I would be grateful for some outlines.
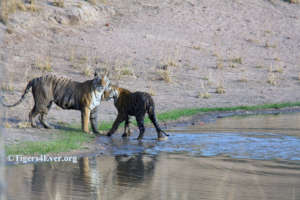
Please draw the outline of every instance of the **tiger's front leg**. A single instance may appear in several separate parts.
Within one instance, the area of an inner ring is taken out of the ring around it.
[[[92,130],[94,134],[100,134],[100,132],[98,130],[98,124],[97,126],[98,118],[98,110],[99,106],[95,107],[91,112],[90,115],[90,119]]]
[[[120,124],[121,123],[124,121],[124,117],[122,115],[118,115],[114,122],[112,127],[107,134],[107,136],[110,136],[115,133],[115,132],[118,128],[118,127]]]
[[[84,132],[89,133],[89,126],[88,128],[89,123],[90,113],[90,109],[88,107],[84,107],[81,112],[82,128],[82,129]]]

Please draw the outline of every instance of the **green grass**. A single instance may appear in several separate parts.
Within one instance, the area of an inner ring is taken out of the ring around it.
[[[186,117],[201,113],[210,112],[215,112],[245,110],[254,111],[252,110],[272,109],[276,109],[288,107],[300,106],[300,102],[284,102],[286,103],[266,104],[250,106],[244,106],[224,107],[204,108],[200,108],[182,109],[178,109],[158,114],[157,117],[159,121],[163,121],[176,120],[182,117]],[[149,119],[146,119],[146,122],[149,123]]]
[[[45,154],[52,153],[67,152],[71,150],[80,149],[83,143],[84,143],[92,141],[95,136],[91,135],[78,131],[65,131],[65,130],[60,133],[60,137],[51,141],[46,141],[34,142],[32,141],[28,142],[24,142],[20,144],[6,146],[5,150],[7,155],[24,155]]]
[[[69,126],[70,130],[62,130],[59,138],[51,141],[33,142],[24,142],[20,144],[16,145],[12,145],[6,146],[6,154],[9,155],[17,155],[15,154],[26,155],[43,154],[52,153],[67,152],[71,150],[78,149],[82,148],[82,144],[89,142],[93,140],[95,136],[84,133],[80,131],[80,125],[76,124]],[[165,121],[177,120],[184,117],[192,116],[196,114],[210,112],[220,112],[229,111],[246,110],[251,111],[255,110],[272,109],[277,109],[281,108],[290,107],[300,106],[300,102],[285,102],[287,103],[266,104],[250,106],[219,107],[211,108],[200,108],[178,109],[162,113],[157,114],[158,121]],[[113,122],[111,121],[109,122],[100,122],[100,130],[104,131],[108,131],[111,127]],[[149,117],[145,119],[145,124],[150,124]],[[133,120],[133,124],[137,125],[136,124],[135,120]],[[122,124],[118,127],[123,127],[123,122]]]
[[[300,102],[287,102],[283,103],[267,104],[248,106],[244,106],[224,107],[200,108],[189,108],[177,109],[161,113],[158,113],[157,116],[158,121],[162,121],[165,122],[173,120],[177,120],[181,118],[182,117],[187,117],[195,115],[200,113],[211,112],[221,112],[228,111],[247,110],[251,111],[255,110],[272,109],[276,109],[288,107],[300,106]],[[112,122],[101,122],[100,126],[100,130],[104,131],[108,131],[111,127],[112,126]],[[145,124],[151,124],[150,120],[147,116],[145,119]],[[134,122],[132,124],[136,125],[136,124],[135,120],[131,120]],[[123,127],[123,122],[122,124],[118,127]]]

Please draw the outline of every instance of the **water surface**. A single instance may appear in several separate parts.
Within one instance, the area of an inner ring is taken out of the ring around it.
[[[95,156],[82,158],[76,163],[69,162],[55,163],[33,163],[25,165],[8,165],[6,169],[8,188],[8,199],[23,199],[27,200],[44,199],[104,199],[141,199],[145,200],[160,199],[176,199],[180,200],[189,199],[274,199],[300,199],[300,127],[299,122],[300,114],[291,114],[287,115],[271,115],[242,117],[222,118],[211,124],[200,124],[192,127],[176,129],[166,141],[155,141],[156,133],[151,129],[147,129],[145,140],[141,142],[134,139],[137,135],[133,135],[130,139],[122,139],[120,135],[116,135],[112,138],[100,137],[97,142],[108,144],[111,155],[103,156]]]

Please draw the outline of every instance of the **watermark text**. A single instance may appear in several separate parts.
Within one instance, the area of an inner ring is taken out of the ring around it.
[[[45,162],[68,162],[77,163],[78,161],[77,157],[75,156],[55,156],[45,155],[33,156],[15,155],[8,155],[7,157],[7,161],[10,162],[22,163],[24,164],[28,163]]]

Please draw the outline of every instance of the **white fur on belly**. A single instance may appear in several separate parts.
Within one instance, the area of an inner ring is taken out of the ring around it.
[[[92,97],[91,103],[89,107],[90,110],[92,110],[99,105],[100,105],[101,101],[102,93],[103,95],[104,90],[103,90],[100,92],[96,90],[94,91],[93,91],[91,95]]]

